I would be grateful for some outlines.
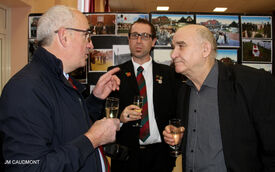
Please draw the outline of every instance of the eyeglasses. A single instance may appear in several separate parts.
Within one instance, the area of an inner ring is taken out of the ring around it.
[[[142,40],[148,40],[153,36],[151,34],[147,33],[140,33],[140,34],[136,32],[132,33],[129,33],[129,38],[133,40],[137,40],[139,36],[140,36]]]
[[[78,32],[81,32],[85,33],[85,39],[90,43],[91,42],[91,38],[92,32],[90,29],[84,30],[73,28],[65,28],[66,30],[70,30]],[[58,33],[58,30],[56,30],[55,33]]]

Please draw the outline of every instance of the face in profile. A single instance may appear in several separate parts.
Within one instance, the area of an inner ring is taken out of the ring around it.
[[[198,70],[204,65],[204,61],[202,53],[202,47],[201,42],[198,35],[195,30],[194,26],[185,26],[177,31],[174,35],[172,45],[173,43],[173,50],[171,56],[175,66],[175,71],[182,74],[187,75],[192,72]]]

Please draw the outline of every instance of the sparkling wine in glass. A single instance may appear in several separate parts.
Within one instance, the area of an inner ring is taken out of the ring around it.
[[[143,96],[135,96],[134,99],[133,104],[139,107],[141,109],[135,110],[138,112],[142,112],[142,110],[144,98]],[[141,120],[137,120],[133,125],[133,127],[141,127],[141,123],[140,125]]]
[[[119,99],[117,98],[112,97],[108,97],[106,100],[105,107],[106,117],[109,118],[117,118],[119,109]]]
[[[174,149],[170,152],[171,156],[176,157],[180,155],[181,153],[181,151],[179,149],[181,143],[182,135],[183,137],[184,128],[182,122],[182,120],[180,119],[171,119],[170,121],[169,119],[170,130],[172,135],[174,139],[175,145],[171,146],[172,149]]]

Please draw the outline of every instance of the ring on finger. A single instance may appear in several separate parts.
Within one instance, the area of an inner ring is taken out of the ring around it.
[[[128,113],[127,118],[130,118],[130,115]]]

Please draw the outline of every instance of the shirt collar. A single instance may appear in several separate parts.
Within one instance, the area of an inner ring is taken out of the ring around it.
[[[69,78],[69,74],[68,74],[63,71],[63,74],[68,81]]]
[[[203,86],[201,87],[206,86],[214,88],[217,88],[218,82],[218,63],[216,59],[215,62],[212,68],[204,81],[202,85]],[[186,83],[187,83],[187,85],[195,87],[194,86],[194,85],[191,80],[188,79]]]
[[[144,68],[144,71],[142,72],[147,73],[145,72],[149,70],[148,69],[152,64],[152,57],[150,57],[150,60],[148,62],[144,63],[141,65],[135,62],[134,61],[132,57],[132,62],[134,66],[135,75],[137,75],[137,69],[140,65],[141,66]]]

